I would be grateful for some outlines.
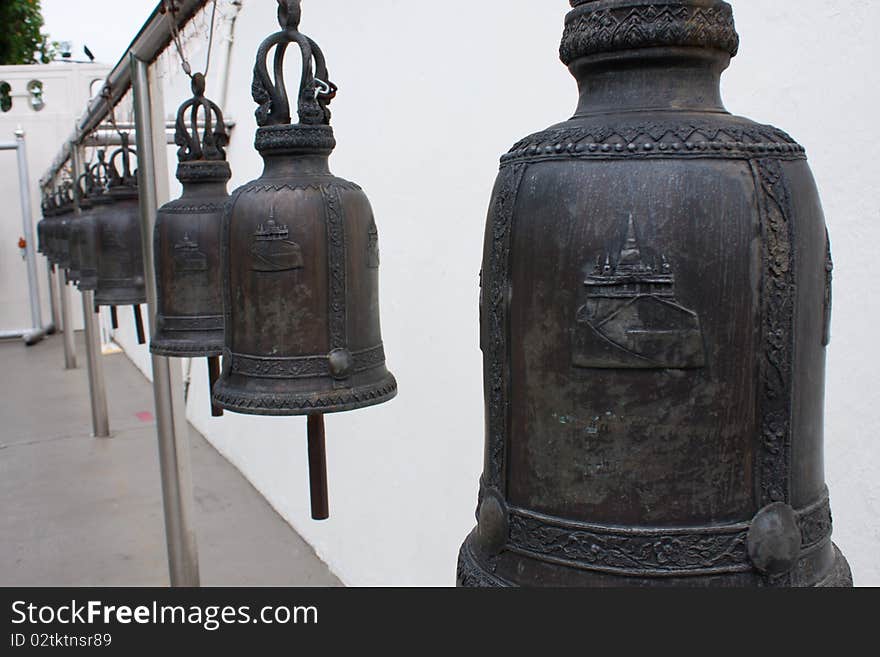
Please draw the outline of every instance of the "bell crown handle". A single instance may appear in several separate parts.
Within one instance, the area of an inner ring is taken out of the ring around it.
[[[106,152],[103,148],[99,148],[96,154],[96,162],[90,167],[88,172],[92,182],[91,189],[92,193],[103,192],[108,187],[111,176],[110,164],[106,160]]]
[[[218,105],[205,97],[206,82],[203,73],[196,73],[192,78],[193,97],[182,104],[177,113],[175,136],[175,144],[179,146],[178,157],[179,162],[210,161],[225,161],[226,157],[225,147],[230,143],[221,109]],[[199,129],[199,117],[203,117],[204,125],[203,130]]]
[[[134,187],[137,185],[137,178],[136,171],[131,168],[131,158],[136,157],[136,153],[129,145],[129,137],[128,133],[120,133],[122,143],[121,147],[114,152],[110,158],[108,165],[109,178],[108,183],[108,187],[119,187],[123,186]],[[121,157],[122,164],[122,171],[120,171],[117,165],[117,160]]]
[[[257,53],[252,90],[253,97],[258,106],[256,113],[257,122],[260,127],[288,125],[292,122],[290,102],[284,79],[284,60],[288,47],[295,42],[301,50],[303,66],[297,99],[297,111],[300,125],[329,125],[331,116],[328,106],[335,96],[338,89],[330,80],[325,58],[319,46],[310,38],[299,32],[299,25],[301,17],[301,0],[278,0],[278,20],[282,30],[268,37],[261,45]],[[275,47],[273,73],[269,72],[268,62],[269,52]]]
[[[79,203],[93,195],[94,185],[95,185],[91,167],[87,167],[86,171],[78,177],[75,185],[74,192]]]

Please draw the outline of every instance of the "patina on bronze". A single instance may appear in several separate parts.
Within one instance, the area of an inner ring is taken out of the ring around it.
[[[70,241],[71,222],[74,212],[73,183],[69,180],[65,180],[56,191],[56,201],[53,225],[54,247],[53,253],[56,265],[64,274],[65,283],[70,282],[71,246]]]
[[[301,11],[299,0],[279,0],[279,20],[282,30],[262,42],[257,57],[252,95],[258,104],[256,146],[265,161],[264,175],[234,192],[226,214],[222,236],[225,307],[225,349],[222,375],[214,390],[214,402],[233,412],[262,415],[308,415],[313,513],[316,519],[327,518],[323,414],[362,408],[391,400],[397,392],[396,381],[386,368],[379,319],[378,284],[379,253],[377,228],[368,199],[359,186],[331,175],[328,159],[336,144],[327,107],[335,94],[320,47],[298,31]],[[302,51],[303,66],[297,101],[299,123],[291,124],[291,110],[283,79],[283,60],[290,43]],[[267,58],[274,47],[274,78],[268,73]]]
[[[54,256],[52,252],[52,227],[53,223],[52,219],[55,211],[53,195],[50,189],[44,187],[41,203],[41,211],[42,217],[37,226],[38,252],[46,257],[54,271]]]
[[[146,302],[145,279],[140,227],[140,213],[136,171],[132,167],[132,160],[136,155],[129,145],[128,133],[121,133],[122,145],[108,160],[109,178],[106,191],[94,200],[97,229],[97,287],[95,293],[96,306],[109,306],[116,326],[115,310],[117,306],[132,306],[139,343],[145,345],[146,341],[140,305]]]
[[[151,339],[151,353],[169,357],[206,357],[212,388],[219,374],[219,359],[224,347],[223,332],[224,326],[221,274],[220,237],[225,204],[229,197],[227,186],[231,173],[224,149],[229,141],[220,107],[205,97],[205,77],[199,72],[192,79],[193,98],[183,103],[178,112],[176,124],[176,142],[179,147],[177,177],[183,187],[182,197],[167,204],[158,211],[155,229],[155,264],[158,296],[157,303],[156,334]],[[212,404],[212,415],[222,416],[222,408]]]
[[[487,423],[486,456],[475,529],[460,551],[458,582],[466,586],[849,586],[852,582],[848,564],[831,541],[832,521],[823,468],[823,395],[832,267],[824,217],[803,148],[783,131],[728,114],[720,101],[720,77],[739,47],[730,5],[718,0],[573,0],[560,53],[582,90],[575,117],[521,141],[503,158],[487,226],[481,305]]]
[[[98,280],[97,261],[98,256],[97,249],[98,230],[97,215],[101,208],[98,204],[98,200],[104,192],[109,179],[109,171],[104,161],[102,152],[94,165],[90,167],[82,179],[80,208],[81,212],[76,224],[78,247],[79,277],[78,286],[80,291],[93,291],[97,289]]]
[[[89,170],[79,177],[74,188],[74,193],[76,201],[75,207],[79,212],[74,214],[71,219],[70,230],[70,267],[68,279],[71,283],[75,283],[79,289],[82,289],[83,268],[87,266],[84,262],[87,258],[86,254],[88,237],[87,232],[88,220],[91,215],[92,203],[89,195],[91,184],[91,176]],[[96,272],[92,271],[91,275],[96,277]]]

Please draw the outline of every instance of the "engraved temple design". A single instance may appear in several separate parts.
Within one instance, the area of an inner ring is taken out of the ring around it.
[[[273,206],[268,222],[259,226],[254,236],[253,245],[251,250],[253,258],[253,271],[275,273],[300,269],[304,268],[304,261],[300,245],[290,240],[288,226],[279,224],[275,221],[275,210]]]
[[[664,255],[650,258],[643,255],[635,223],[630,215],[623,245],[614,257],[610,252],[599,256],[592,272],[585,278],[583,296],[586,302],[578,309],[573,348],[573,362],[576,367],[598,369],[692,369],[705,367],[705,351],[699,315],[677,303],[675,275],[671,264]]]

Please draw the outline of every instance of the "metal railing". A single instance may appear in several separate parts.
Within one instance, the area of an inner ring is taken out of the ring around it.
[[[154,331],[155,303],[151,234],[161,197],[156,186],[167,177],[168,164],[160,145],[173,142],[173,136],[169,139],[168,126],[152,103],[161,108],[161,89],[154,85],[149,68],[173,43],[174,33],[183,30],[211,0],[172,0],[174,9],[171,16],[164,10],[168,0],[159,3],[124,55],[107,77],[102,94],[90,102],[85,113],[40,182],[43,188],[53,183],[65,168],[72,168],[75,180],[83,171],[83,147],[96,144],[94,135],[109,118],[115,131],[123,126],[115,122],[114,109],[129,92],[133,92],[135,122],[126,129],[135,128],[139,149],[139,183],[146,276],[153,293],[147,295],[151,327]],[[192,519],[193,496],[190,469],[188,425],[186,421],[182,371],[178,362],[155,355],[152,359],[159,454],[170,578],[172,586],[199,586],[198,554]],[[83,292],[83,301],[89,382],[94,434],[97,438],[110,436],[106,394],[92,292]],[[97,144],[105,144],[108,140],[98,139]]]
[[[154,62],[173,42],[171,21],[165,11],[165,3],[160,1],[125,53],[107,77],[104,87],[109,92],[106,96],[100,95],[92,100],[71,136],[66,141],[50,167],[40,181],[40,185],[44,186],[56,178],[65,165],[71,160],[74,147],[84,144],[87,137],[97,128],[108,119],[112,110],[131,88],[132,76],[129,56],[133,55],[148,64]],[[177,9],[174,18],[177,30],[182,30],[211,0],[174,0]]]

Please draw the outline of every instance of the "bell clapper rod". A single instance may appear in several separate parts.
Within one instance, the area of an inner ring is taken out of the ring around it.
[[[58,309],[58,292],[57,283],[54,270],[51,264],[47,261],[47,269],[48,287],[51,316],[51,329],[48,333],[52,334],[61,331],[61,322]]]
[[[220,377],[220,358],[217,356],[212,356],[207,359],[208,363],[209,381],[209,395]],[[223,409],[212,402],[212,417],[222,417],[224,413]]]
[[[59,284],[59,293],[61,312],[61,320],[63,328],[62,336],[64,349],[65,369],[70,370],[77,369],[77,364],[76,351],[74,337],[73,323],[71,319],[69,288],[67,283],[64,279],[63,272],[59,269],[57,272]]]
[[[310,478],[311,504],[312,518],[317,521],[327,520],[329,516],[329,505],[326,448],[324,414],[313,414],[308,416],[308,447]]]
[[[139,305],[134,305],[133,309],[135,325],[137,334],[138,344],[142,345],[146,344],[146,339],[141,309]]]
[[[110,436],[109,419],[103,364],[101,358],[102,353],[100,341],[100,335],[94,311],[95,306],[94,291],[82,291],[82,307],[85,333],[86,355],[94,438],[106,438]],[[82,171],[84,160],[82,147],[72,144],[74,174],[78,175]]]
[[[186,417],[183,376],[179,360],[154,355],[152,359],[153,383],[156,414],[158,445],[170,580],[172,587],[198,587],[200,582],[197,543],[193,519],[194,500],[190,460],[189,429]],[[167,183],[160,187],[169,177],[165,142],[162,91],[159,81],[149,70],[149,63],[132,51],[129,58],[132,83],[137,142],[141,224],[148,316],[151,328],[155,334],[157,302],[153,238],[160,197],[168,197]]]

